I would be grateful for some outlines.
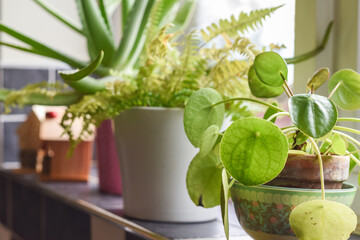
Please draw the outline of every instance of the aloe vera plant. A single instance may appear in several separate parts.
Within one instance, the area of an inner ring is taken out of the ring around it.
[[[355,71],[348,69],[342,69],[331,76],[327,68],[319,69],[307,83],[308,93],[295,95],[287,82],[287,64],[281,56],[274,52],[263,52],[256,56],[254,63],[249,72],[249,83],[252,93],[264,97],[273,97],[284,92],[289,96],[288,111],[262,100],[241,97],[224,99],[216,90],[209,88],[200,89],[191,96],[185,108],[184,119],[184,125],[188,138],[195,147],[200,147],[200,151],[189,167],[187,177],[187,186],[189,194],[195,204],[205,207],[211,207],[221,204],[222,208],[225,232],[228,238],[227,208],[228,192],[235,180],[246,186],[252,186],[264,184],[277,177],[284,168],[289,152],[301,154],[305,153],[317,155],[320,168],[320,178],[322,194],[322,200],[308,201],[296,207],[290,217],[290,225],[299,239],[346,239],[356,227],[356,216],[352,210],[343,204],[327,201],[325,197],[324,176],[322,162],[322,155],[330,154],[343,155],[349,155],[354,163],[360,165],[359,152],[360,142],[346,133],[360,134],[360,130],[339,126],[337,122],[350,121],[360,122],[357,118],[339,118],[337,107],[347,110],[356,110],[360,108],[360,75]],[[220,132],[224,117],[225,104],[234,101],[248,101],[260,104],[268,108],[265,119],[251,117],[234,121],[225,131]],[[291,120],[291,126],[280,128],[271,121],[280,116],[288,116]],[[329,96],[325,97],[314,93],[329,78]]]
[[[82,69],[81,73],[73,74],[70,72],[63,73],[62,76],[66,83],[77,91],[72,94],[75,95],[79,92],[82,94],[91,94],[97,91],[105,90],[105,82],[116,80],[106,77],[112,75],[111,71],[124,71],[128,69],[133,69],[137,62],[142,51],[147,35],[149,32],[148,25],[151,20],[151,27],[153,31],[158,31],[166,24],[172,22],[174,25],[170,32],[181,29],[186,26],[193,12],[195,5],[195,0],[187,0],[182,4],[177,0],[160,1],[150,0],[102,0],[98,1],[94,0],[75,0],[78,12],[81,22],[78,24],[67,18],[59,11],[43,0],[32,0],[49,14],[85,38],[87,42],[89,61],[85,62],[79,60],[74,56],[69,56],[41,42],[23,34],[15,30],[0,22],[0,31],[13,37],[25,44],[28,47],[24,47],[5,42],[0,42],[1,45],[27,52],[51,58],[61,61],[76,69]],[[114,11],[121,4],[122,18],[122,26],[121,33],[122,37],[118,43],[114,41],[110,18]],[[95,79],[91,77],[85,77],[94,72],[97,76],[106,78]],[[69,102],[60,95],[57,97],[64,100],[64,104]],[[2,98],[6,96],[6,92],[2,91]]]

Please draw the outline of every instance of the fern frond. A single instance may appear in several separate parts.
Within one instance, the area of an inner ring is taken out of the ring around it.
[[[250,94],[248,89],[248,85],[246,77],[249,67],[249,63],[246,61],[235,60],[233,61],[228,61],[227,59],[223,59],[214,67],[213,71],[209,75],[210,80],[211,78],[210,86],[219,91],[222,95],[226,97],[239,96],[249,96]]]
[[[148,40],[152,41],[156,36],[158,34],[160,21],[161,21],[161,15],[163,11],[164,5],[164,0],[156,0],[152,8],[150,13],[149,18],[147,29],[146,31],[147,31],[146,35]]]
[[[167,25],[160,29],[160,30],[156,36],[152,39],[151,40],[146,47],[146,52],[147,60],[145,64],[148,64],[148,61],[154,62],[158,60],[160,60],[166,56],[171,49],[172,51],[172,47],[169,42],[170,42],[173,36],[172,34],[168,34],[167,31],[171,26],[172,25]]]
[[[189,69],[193,70],[192,66],[194,65],[199,58],[198,50],[198,46],[200,42],[198,35],[197,36],[196,31],[192,31],[191,33],[186,36],[184,43],[184,49],[180,58],[181,65],[179,66],[181,67],[176,70],[176,74],[175,79],[177,78],[177,81],[173,81],[175,82],[171,88],[171,92],[174,92],[181,85],[180,83],[185,80],[184,79],[186,73]]]
[[[11,112],[11,108],[16,107],[22,108],[28,101],[28,96],[30,96],[36,94],[40,94],[45,96],[51,99],[57,94],[61,92],[67,88],[67,85],[59,82],[51,83],[52,84],[45,82],[38,82],[40,83],[30,84],[26,85],[25,87],[19,90],[12,91],[12,92],[8,94],[4,102],[5,112],[5,113],[9,113]]]
[[[116,81],[107,83],[107,91],[99,91],[92,95],[86,95],[77,103],[70,106],[66,111],[62,119],[61,124],[64,130],[64,134],[68,135],[71,142],[72,151],[75,146],[89,135],[93,134],[93,126],[99,126],[103,120],[117,116],[122,111],[134,106],[133,102],[137,97],[135,93],[137,90],[136,86],[130,81]],[[72,124],[77,119],[82,120],[83,124],[82,129],[77,137],[74,135],[71,129]]]
[[[214,47],[210,48],[202,49],[202,54],[204,54],[209,59],[211,59],[219,61],[220,59],[227,58],[235,53],[246,58],[250,61],[252,62],[254,59],[256,55],[260,53],[260,50],[257,49],[256,45],[252,43],[250,39],[243,37],[237,37],[231,45],[224,46],[223,48],[219,48],[219,49]]]
[[[206,28],[206,30],[201,30],[201,35],[204,42],[208,42],[219,35],[224,33],[232,38],[239,36],[239,33],[243,33],[250,28],[254,29],[262,25],[263,20],[268,16],[269,16],[276,10],[282,6],[278,6],[278,7],[262,9],[252,11],[248,13],[241,12],[237,20],[232,14],[230,20],[226,19],[221,19],[218,25],[214,23]]]

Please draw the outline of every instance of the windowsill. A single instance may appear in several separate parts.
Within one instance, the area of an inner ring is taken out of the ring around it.
[[[58,202],[84,212],[91,217],[99,218],[127,232],[132,232],[144,239],[152,238],[157,239],[163,238],[166,239],[225,239],[221,220],[220,211],[218,219],[209,222],[197,223],[164,223],[136,220],[125,217],[122,212],[123,206],[122,196],[100,193],[98,190],[98,182],[96,177],[92,176],[88,182],[39,182],[35,174],[16,174],[11,170],[16,169],[18,164],[4,164],[3,168],[0,172],[0,175],[11,181],[14,181],[27,187],[35,189],[38,193],[54,199]],[[249,240],[251,239],[241,228],[236,218],[234,211],[230,208],[230,231],[231,239],[244,240]],[[0,214],[0,221],[3,222]],[[14,233],[21,236],[21,233]],[[132,239],[127,237],[123,239]],[[95,230],[91,229],[92,233]]]

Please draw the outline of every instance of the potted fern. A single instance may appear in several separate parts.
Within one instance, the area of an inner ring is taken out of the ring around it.
[[[337,121],[360,121],[354,118],[339,118],[336,106],[349,110],[360,109],[359,89],[360,83],[360,75],[349,68],[341,70],[332,75],[329,81],[329,96],[325,97],[315,94],[316,89],[329,79],[330,74],[327,68],[318,70],[307,84],[309,93],[294,95],[287,82],[287,66],[281,56],[273,52],[265,52],[256,56],[254,64],[249,71],[249,83],[252,93],[264,97],[273,97],[285,91],[289,98],[289,111],[257,99],[242,98],[224,99],[216,90],[208,88],[202,89],[192,95],[185,108],[184,124],[189,140],[196,146],[200,147],[200,151],[192,161],[187,174],[187,186],[190,195],[195,204],[210,207],[221,203],[225,231],[228,238],[227,202],[230,192],[232,197],[239,222],[248,233],[256,239],[323,239],[347,239],[356,226],[356,214],[347,206],[351,205],[357,188],[350,184],[341,184],[348,177],[350,158],[356,163],[360,164],[357,153],[360,143],[344,132],[359,134],[359,130],[336,126]],[[249,101],[261,104],[268,108],[263,119],[251,117],[238,120],[232,123],[224,132],[219,132],[223,121],[224,104],[232,101]],[[280,129],[272,122],[281,115],[290,116],[292,125]]]

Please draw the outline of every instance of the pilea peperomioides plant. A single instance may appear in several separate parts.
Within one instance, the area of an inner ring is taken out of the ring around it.
[[[348,69],[341,70],[332,75],[329,81],[329,96],[325,97],[314,93],[330,76],[329,70],[325,68],[318,70],[307,83],[308,93],[295,95],[287,82],[287,66],[283,58],[275,52],[264,52],[256,56],[248,75],[249,85],[254,96],[267,98],[278,96],[285,91],[289,98],[287,111],[279,107],[257,99],[243,98],[222,99],[222,95],[213,89],[205,88],[194,93],[189,100],[185,108],[184,119],[184,125],[187,136],[193,145],[201,149],[195,157],[189,167],[187,175],[187,186],[190,197],[197,206],[212,207],[221,204],[225,232],[228,239],[227,201],[229,197],[229,190],[236,181],[245,186],[254,186],[268,183],[281,173],[287,162],[288,154],[315,154],[318,160],[321,191],[322,198],[300,204],[292,211],[289,220],[292,229],[299,239],[347,239],[356,226],[357,221],[356,216],[350,208],[340,203],[326,200],[323,167],[323,157],[329,155],[349,155],[354,164],[360,165],[358,150],[360,142],[344,132],[360,134],[359,130],[338,126],[337,122],[348,121],[360,122],[358,118],[339,118],[337,107],[347,110],[355,110],[360,108],[360,75],[352,70]],[[225,104],[231,101],[249,101],[264,105],[268,108],[263,119],[254,117],[244,118],[233,122],[225,131],[221,132],[224,116]],[[276,118],[283,115],[290,116],[291,124],[286,127],[280,128],[273,123]]]

